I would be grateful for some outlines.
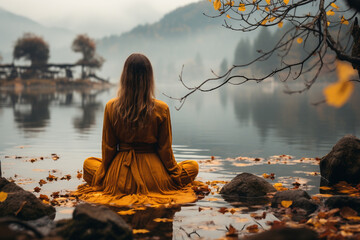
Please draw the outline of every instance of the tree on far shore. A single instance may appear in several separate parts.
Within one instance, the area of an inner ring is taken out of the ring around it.
[[[94,40],[89,37],[85,34],[79,34],[74,40],[72,44],[72,49],[74,52],[78,52],[82,53],[83,57],[79,60],[76,63],[82,66],[82,78],[85,78],[87,74],[88,75],[92,73],[92,69],[97,69],[101,68],[101,67],[104,62],[104,58],[96,54],[96,44]],[[88,72],[86,74],[85,70],[85,66],[86,67],[88,68]]]
[[[36,35],[32,33],[26,33],[16,41],[15,46],[13,52],[13,56],[15,60],[23,58],[30,61],[31,63],[31,67],[40,67],[46,65],[49,58],[49,46],[47,42],[45,42],[43,38]]]

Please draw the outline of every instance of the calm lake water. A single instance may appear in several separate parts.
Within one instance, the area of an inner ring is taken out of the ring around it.
[[[282,86],[272,82],[251,85],[225,87],[219,91],[203,94],[197,93],[190,97],[180,111],[174,110],[178,103],[163,96],[162,92],[172,96],[180,96],[184,91],[183,87],[175,84],[158,84],[156,93],[158,98],[168,103],[171,110],[173,137],[173,149],[177,160],[194,159],[200,162],[200,173],[198,179],[203,181],[222,180],[231,180],[237,173],[248,172],[260,175],[264,173],[275,173],[276,179],[269,182],[281,182],[289,188],[295,180],[312,195],[317,193],[320,180],[318,164],[314,161],[302,161],[298,159],[321,157],[330,151],[333,145],[343,136],[347,134],[358,135],[360,130],[359,90],[357,88],[349,103],[339,109],[331,108],[324,104],[314,107],[312,103],[323,100],[321,90],[325,85],[320,85],[301,95],[284,95]],[[5,92],[0,92],[0,159],[2,163],[2,175],[7,178],[12,178],[25,189],[32,191],[40,179],[45,179],[49,171],[56,170],[53,174],[60,177],[69,174],[73,177],[70,181],[56,181],[42,186],[41,193],[50,195],[54,191],[73,190],[83,181],[76,178],[77,171],[82,169],[83,160],[90,156],[100,157],[103,110],[107,101],[116,95],[116,87],[105,90],[89,90],[57,91],[47,89]],[[230,224],[240,227],[234,216],[218,213],[198,213],[198,207],[208,207],[215,208],[223,206],[230,207],[216,192],[192,205],[176,210],[170,214],[174,221],[167,229],[174,232],[175,237],[184,234],[183,228],[190,232],[195,228],[200,235],[215,238],[224,236],[224,231],[218,229]],[[70,217],[72,206],[57,208],[57,219]],[[283,154],[292,155],[291,159],[276,162],[276,157],[271,156]],[[55,161],[50,157],[54,153],[61,157]],[[29,159],[41,157],[45,158],[32,163]],[[216,161],[203,163],[213,155]],[[208,224],[211,215],[213,223]],[[256,156],[261,161],[253,161]]]

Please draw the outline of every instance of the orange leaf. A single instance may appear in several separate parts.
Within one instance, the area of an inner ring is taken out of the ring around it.
[[[246,4],[240,3],[239,6],[238,11],[245,11],[246,10],[245,5]]]
[[[272,4],[271,3],[271,0],[265,0],[268,5]]]
[[[282,202],[281,200],[281,205],[286,208],[290,207],[292,205],[293,201],[289,200],[290,201],[283,200]]]
[[[261,23],[261,25],[266,25],[266,24],[268,20],[267,16]]]
[[[301,44],[303,41],[304,40],[300,37],[298,38],[297,39],[297,43]]]
[[[130,209],[131,210],[124,211],[122,211],[116,212],[120,215],[131,215],[135,214],[135,211]]]
[[[149,230],[145,229],[133,229],[132,232],[133,230],[133,234],[142,234],[150,232]]]
[[[330,16],[331,16],[335,15],[335,11],[334,13],[333,9],[331,9],[327,11],[326,14]]]
[[[334,3],[329,4],[334,8],[337,9],[339,9],[339,7]]]
[[[338,82],[331,84],[324,89],[324,93],[326,100],[327,104],[336,107],[340,107],[346,103],[346,102],[350,97],[354,89],[354,85],[353,83],[349,81],[351,77],[357,74],[357,71],[353,69],[351,64],[346,62],[337,61],[337,68]]]
[[[279,22],[278,25],[279,28],[282,28],[283,26],[283,22]]]
[[[214,5],[214,9],[217,10],[219,10],[221,8],[221,4],[220,0],[215,0],[213,4]]]
[[[8,193],[4,192],[0,192],[0,202],[3,202],[7,199]]]
[[[173,222],[173,219],[163,218],[156,218],[152,221],[159,222]]]
[[[341,19],[341,24],[343,24],[348,25],[349,23],[350,22],[343,17],[345,16],[342,16]]]
[[[265,7],[265,11],[269,11],[268,12],[270,11],[268,7]]]
[[[285,5],[287,5],[289,2],[289,0],[284,0]]]
[[[230,19],[231,18],[229,14],[227,14],[226,17]]]

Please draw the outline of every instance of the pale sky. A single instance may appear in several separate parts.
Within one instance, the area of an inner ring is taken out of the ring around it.
[[[43,25],[51,27],[61,27],[69,29],[77,33],[81,33],[85,32],[94,37],[98,37],[107,36],[113,34],[119,34],[130,29],[139,24],[152,23],[156,22],[165,14],[179,7],[199,0],[105,0],[0,0],[0,7],[19,15],[25,16]]]

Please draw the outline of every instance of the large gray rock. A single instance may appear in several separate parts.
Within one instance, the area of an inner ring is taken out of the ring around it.
[[[266,193],[274,192],[277,190],[273,186],[264,179],[255,175],[248,173],[241,173],[234,178],[228,183],[224,185],[220,192],[223,196],[226,201],[240,201],[248,199],[257,198],[262,198],[266,197]]]
[[[285,191],[277,192],[274,196],[271,202],[271,207],[276,208],[280,206],[282,201],[292,201],[292,205],[289,207],[294,208],[299,208],[303,209],[309,214],[315,211],[318,207],[318,205],[313,201],[312,201],[310,197],[305,191],[301,190],[287,190]]]
[[[339,140],[328,154],[321,159],[320,164],[320,171],[322,178],[321,185],[332,185],[337,183],[341,181],[345,181],[352,184],[356,184],[360,183],[360,139],[356,138],[357,137],[351,135],[347,135]]]
[[[349,207],[355,210],[359,213],[360,213],[360,198],[356,197],[346,196],[335,196],[328,198],[325,202],[325,206],[329,208],[329,209],[338,208]]]
[[[34,220],[45,216],[49,216],[52,220],[55,216],[55,208],[49,205],[45,204],[33,194],[25,190],[18,186],[14,183],[8,181],[4,178],[0,178],[0,191],[8,193],[7,199],[3,202],[0,202],[0,217],[16,217],[23,220]]]
[[[76,207],[73,213],[73,219],[67,220],[59,221],[57,227],[53,233],[56,236],[60,236],[66,239],[80,239],[78,240],[87,239],[132,239],[132,230],[122,218],[121,216],[115,213],[115,212],[104,206],[96,206],[85,203],[86,204],[81,204]]]

